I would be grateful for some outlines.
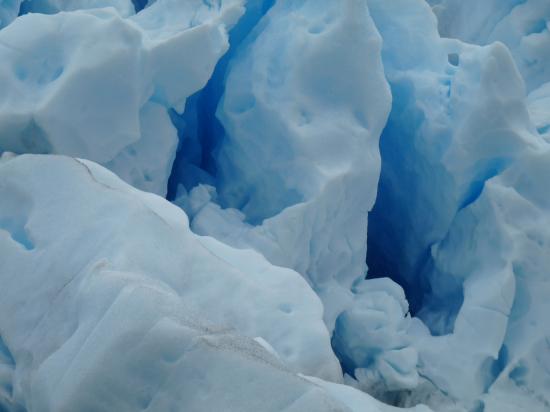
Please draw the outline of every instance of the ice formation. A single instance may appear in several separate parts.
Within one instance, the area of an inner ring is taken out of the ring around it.
[[[0,411],[296,411],[419,412],[550,412],[550,195],[550,3],[545,0],[0,0],[0,393]]]
[[[456,38],[475,44],[484,45],[496,42],[502,42],[509,50],[522,76],[529,94],[527,103],[532,116],[532,120],[541,135],[547,135],[550,130],[550,114],[543,99],[550,97],[550,32],[549,28],[550,14],[550,3],[545,0],[505,0],[501,1],[489,0],[480,2],[472,1],[440,0],[433,8],[439,18],[439,28],[444,37]]]
[[[0,59],[4,62],[0,74],[3,91],[0,102],[0,149],[20,153],[56,153],[86,158],[108,166],[138,188],[164,195],[177,145],[177,135],[166,110],[174,107],[183,110],[186,99],[206,83],[218,59],[228,48],[225,26],[230,24],[243,12],[239,2],[226,2],[221,9],[211,9],[201,1],[192,2],[164,1],[155,4],[134,17],[125,20],[112,8],[51,15],[30,14],[20,17],[0,33]],[[186,80],[178,83],[179,76]]]
[[[322,321],[322,304],[300,275],[292,270],[273,266],[255,251],[234,249],[212,238],[196,236],[189,229],[184,212],[157,196],[136,190],[99,165],[84,160],[50,155],[26,155],[17,157],[5,156],[0,165],[0,195],[3,200],[0,215],[0,268],[3,297],[0,303],[0,318],[2,365],[0,404],[9,410],[58,411],[91,410],[195,410],[346,411],[346,405],[313,381],[297,376],[298,371],[338,382],[341,370],[330,346],[329,334]],[[363,395],[375,412],[379,403]]]
[[[217,173],[216,192],[209,191],[225,209],[210,201],[187,210],[192,218],[192,227],[197,233],[212,235],[238,247],[252,247],[260,251],[273,263],[294,268],[306,278],[324,302],[327,322],[331,331],[336,317],[352,298],[349,288],[365,273],[365,266],[367,214],[374,202],[380,165],[378,139],[389,111],[390,95],[383,73],[380,56],[380,39],[364,4],[356,1],[326,2],[320,8],[318,0],[305,2],[279,1],[272,7],[250,35],[255,42],[245,41],[229,64],[225,92],[216,112],[225,132],[215,155]],[[198,188],[178,202],[200,204],[198,197],[205,191]],[[352,41],[356,43],[353,49],[337,47]]]

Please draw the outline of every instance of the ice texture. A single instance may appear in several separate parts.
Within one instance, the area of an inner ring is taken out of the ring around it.
[[[107,7],[112,7],[120,14],[125,17],[129,16],[135,13],[135,7],[131,0],[2,0],[0,3],[0,29],[8,25],[19,15],[29,13],[39,13],[54,14],[63,11],[69,11]]]
[[[481,1],[469,0],[462,1],[452,0],[443,0],[433,8],[439,19],[439,28],[442,35],[448,37],[461,39],[471,43],[483,45],[495,42],[502,42],[509,49],[524,80],[529,96],[528,107],[533,119],[534,124],[540,134],[547,137],[550,127],[550,114],[547,109],[548,105],[546,100],[550,98],[550,3],[545,0],[504,0],[500,1],[492,0]]]
[[[215,9],[199,1],[183,2],[164,0],[156,3],[131,19],[124,19],[112,8],[50,15],[30,14],[21,17],[0,32],[0,81],[4,86],[0,101],[0,149],[17,153],[54,153],[85,158],[107,165],[136,187],[164,195],[177,146],[177,135],[167,111],[171,108],[183,109],[187,97],[205,85],[219,58],[228,47],[225,26],[231,24],[242,12],[240,2],[228,0]]]
[[[469,0],[444,0],[434,8],[439,19],[439,27],[442,35],[446,37],[458,38],[467,42],[484,45],[497,41],[501,42],[509,48],[526,83],[527,89],[530,91],[546,82],[550,81],[550,33],[548,29],[548,23],[550,19],[550,4],[545,0],[487,0],[483,1]]]
[[[371,276],[391,275],[404,286],[413,312],[430,330],[415,322],[409,336],[419,353],[418,373],[451,397],[460,400],[467,410],[478,408],[499,411],[519,404],[517,400],[509,405],[507,392],[513,390],[517,398],[528,387],[531,395],[522,401],[528,410],[548,410],[548,391],[539,386],[549,378],[545,364],[548,348],[543,345],[549,333],[539,310],[547,310],[542,295],[547,295],[548,275],[537,274],[538,262],[546,259],[544,223],[526,223],[520,216],[536,218],[537,204],[523,196],[492,195],[496,188],[505,176],[523,174],[532,193],[538,192],[532,186],[545,181],[543,169],[529,172],[548,149],[531,122],[523,79],[516,67],[512,53],[501,43],[492,43],[482,47],[439,38],[436,22],[426,3],[372,0],[369,4],[372,16],[383,38],[383,60],[394,100],[391,114],[381,139],[382,168],[377,202],[370,217],[368,252]],[[522,379],[514,381],[507,378],[524,356],[530,360],[539,355],[538,365],[521,369]],[[530,238],[531,224],[541,229],[529,248],[522,238]],[[514,352],[512,342],[522,347],[519,353]],[[518,270],[518,258],[528,269]],[[542,352],[529,355],[532,346]]]
[[[5,201],[0,205],[0,273],[4,299],[0,300],[0,405],[8,410],[57,411],[213,410],[236,411],[332,411],[383,412],[394,410],[353,388],[345,388],[320,379],[339,380],[339,366],[330,348],[328,332],[323,323],[321,302],[298,273],[271,265],[255,251],[234,249],[214,239],[191,233],[184,212],[157,196],[134,189],[102,167],[89,161],[54,155],[4,156],[0,161],[0,194]]]
[[[364,276],[365,266],[367,214],[374,203],[380,164],[378,147],[379,137],[389,111],[390,97],[380,58],[380,37],[369,15],[366,2],[357,0],[296,2],[292,0],[283,0],[276,3],[259,22],[229,63],[224,92],[216,113],[226,132],[215,153],[217,172],[214,192],[210,189],[210,199],[200,195],[206,190],[198,188],[180,195],[178,203],[196,205],[186,209],[191,216],[191,226],[197,233],[211,235],[237,247],[254,247],[275,264],[293,268],[303,275],[323,300],[327,325],[332,330],[336,317],[354,300],[350,290],[353,283]],[[338,46],[354,42],[353,49]]]
[[[50,411],[285,411],[428,412],[550,412],[550,190],[550,2],[539,0],[0,0],[0,410],[11,412]]]
[[[0,268],[3,297],[0,303],[0,327],[4,344],[13,358],[15,377],[12,384],[14,401],[32,410],[110,410],[121,402],[120,410],[131,410],[141,402],[173,402],[186,396],[173,380],[162,383],[168,376],[205,366],[201,356],[219,357],[219,363],[212,359],[214,377],[225,369],[223,348],[238,357],[247,357],[250,350],[256,351],[257,362],[278,364],[248,340],[231,336],[260,337],[270,344],[288,369],[333,380],[340,380],[339,365],[330,347],[329,335],[322,321],[322,306],[305,281],[296,272],[271,265],[256,252],[233,249],[211,238],[196,236],[189,230],[184,212],[160,198],[135,190],[101,167],[87,161],[63,157],[27,155],[4,161],[0,166],[0,231],[1,251]],[[130,396],[133,384],[142,389]],[[110,396],[104,392],[112,385],[116,385]],[[236,372],[243,365],[229,370]]]
[[[546,319],[550,306],[547,298],[550,288],[547,270],[550,256],[549,252],[548,211],[550,204],[546,183],[550,169],[548,165],[550,147],[546,146],[539,150],[529,150],[507,171],[489,181],[479,199],[469,207],[458,214],[445,240],[433,250],[436,267],[447,276],[460,279],[464,282],[465,301],[456,322],[454,335],[460,334],[470,337],[470,353],[460,346],[460,352],[471,361],[485,351],[492,350],[496,362],[491,366],[496,382],[492,382],[487,395],[489,411],[513,410],[523,403],[525,410],[546,411],[550,402],[549,384],[550,326]],[[455,369],[464,368],[466,359],[447,357],[445,363],[454,364]],[[434,351],[428,359],[442,356]],[[531,393],[525,400],[525,390]]]
[[[333,339],[333,346],[341,361],[345,371],[351,373],[362,388],[381,397],[386,393],[416,388],[420,380],[417,369],[418,353],[409,332],[412,320],[409,314],[408,304],[402,288],[388,278],[371,279],[361,284],[362,290],[357,290],[353,306],[341,314],[337,319]]]
[[[20,6],[23,0],[2,0],[0,3],[0,29],[6,26],[12,22],[19,14]]]
[[[100,8],[109,7],[113,7],[121,16],[126,17],[135,13],[134,5],[131,0],[23,0],[21,4],[20,13],[37,13],[54,14],[63,11],[69,11]]]

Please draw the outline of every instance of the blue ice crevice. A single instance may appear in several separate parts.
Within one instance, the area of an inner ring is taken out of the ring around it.
[[[229,49],[218,62],[211,77],[205,87],[190,97],[182,114],[172,110],[170,114],[173,122],[178,131],[179,145],[168,183],[167,199],[174,200],[177,196],[178,187],[181,183],[188,192],[199,184],[217,185],[217,174],[216,153],[225,135],[224,127],[216,115],[217,108],[224,93],[228,67],[240,49],[246,47],[246,43],[253,42],[252,38],[247,38],[257,25],[260,20],[274,4],[276,0],[248,0],[246,4],[246,11],[236,24],[229,32]]]
[[[181,149],[170,182],[170,193],[189,215],[192,228],[196,233],[213,236],[235,247],[257,249],[274,264],[292,268],[302,274],[325,304],[325,320],[329,330],[333,330],[336,318],[354,299],[353,284],[364,278],[365,270],[367,213],[373,206],[380,165],[378,141],[389,112],[390,95],[380,58],[381,45],[380,36],[369,15],[366,1],[346,0],[339,3],[304,1],[285,0],[272,3],[250,3],[266,13],[249,33],[250,23],[237,24],[237,39],[243,39],[236,51],[229,51],[226,75],[221,62],[206,90],[196,97],[196,103],[188,105],[183,118],[173,117],[179,124]],[[334,46],[351,42],[356,43],[353,49]]]
[[[384,40],[382,54],[393,97],[392,111],[381,138],[382,168],[375,207],[369,216],[368,253],[369,278],[389,276],[404,287],[412,313],[429,328],[423,331],[421,326],[411,333],[419,354],[419,374],[451,397],[472,399],[488,391],[501,375],[506,360],[501,356],[514,299],[515,275],[499,258],[510,249],[498,239],[505,238],[505,233],[487,202],[487,185],[498,180],[533,148],[542,144],[531,124],[525,101],[525,87],[509,50],[499,42],[483,47],[467,45],[458,41],[440,38],[434,16],[425,2],[388,2],[374,0],[369,3],[372,16]],[[470,239],[481,239],[486,232],[494,250],[500,250],[497,258],[488,249],[473,256],[465,245],[477,250],[480,245],[470,243]],[[460,376],[459,369],[465,365],[476,372],[474,378],[467,380]],[[483,295],[479,292],[495,288],[498,292]],[[443,363],[436,359],[446,352]]]

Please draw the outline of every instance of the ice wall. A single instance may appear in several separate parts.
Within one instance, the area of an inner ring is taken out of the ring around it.
[[[514,410],[510,399],[519,396],[530,410],[548,410],[547,396],[530,377],[536,375],[540,382],[547,381],[545,370],[547,350],[541,342],[549,335],[531,308],[545,308],[542,296],[526,285],[537,278],[541,294],[545,294],[548,275],[538,274],[536,261],[547,259],[544,240],[539,240],[536,248],[516,246],[529,231],[530,223],[515,221],[523,214],[535,217],[532,201],[500,194],[500,182],[522,170],[534,194],[537,181],[544,182],[542,170],[530,172],[525,163],[539,164],[548,149],[530,118],[522,74],[516,68],[513,54],[500,42],[481,47],[439,38],[434,17],[425,3],[370,1],[369,6],[374,20],[382,35],[384,47],[382,54],[393,97],[392,113],[381,139],[382,167],[377,203],[370,217],[368,259],[371,276],[391,276],[405,287],[412,311],[430,328],[430,333],[419,328],[409,330],[419,354],[418,373],[451,397],[459,400],[467,410]],[[527,261],[536,265],[525,271],[519,269],[513,257],[530,250]],[[536,347],[537,354],[513,355],[512,345],[521,341],[524,348]],[[525,359],[526,369],[514,369],[522,356],[542,359],[536,368]],[[537,399],[527,400],[519,395],[527,386]],[[421,383],[412,393],[419,397],[426,388]],[[464,8],[464,13],[473,13],[472,22],[480,15]],[[542,226],[535,239],[544,239]],[[447,28],[440,19],[440,30]],[[524,329],[529,322],[533,330]]]
[[[336,316],[353,300],[350,290],[353,283],[364,276],[365,266],[367,214],[374,202],[380,165],[378,142],[389,108],[390,97],[380,58],[380,37],[370,18],[366,1],[343,0],[324,3],[320,9],[318,2],[281,1],[276,3],[261,20],[229,63],[224,94],[217,111],[225,133],[215,152],[217,171],[215,183],[216,195],[200,196],[206,191],[199,189],[179,197],[178,203],[185,205],[192,218],[192,228],[198,233],[212,235],[236,247],[252,247],[260,251],[273,263],[295,269],[305,277],[324,301],[327,325],[332,329]],[[354,48],[338,47],[353,41]]]

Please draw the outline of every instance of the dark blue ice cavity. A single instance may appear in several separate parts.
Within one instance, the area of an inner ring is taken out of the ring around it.
[[[189,190],[200,183],[205,183],[215,186],[217,170],[215,156],[216,149],[223,138],[225,133],[224,128],[216,116],[216,110],[225,89],[225,82],[228,65],[235,55],[246,41],[253,29],[274,4],[275,0],[248,0],[246,12],[229,34],[230,48],[218,63],[211,78],[205,88],[189,98],[186,104],[186,109],[182,115],[172,111],[172,120],[177,129],[180,143],[168,185],[168,200],[174,200],[178,187],[181,183]]]
[[[136,11],[136,13],[142,10],[147,5],[148,1],[149,0],[132,0],[133,3]]]
[[[411,314],[421,316],[435,335],[451,332],[456,315],[462,304],[462,285],[445,278],[438,278],[436,286],[431,272],[431,246],[442,238],[441,222],[446,220],[448,213],[455,214],[457,210],[443,189],[452,185],[452,178],[438,160],[437,152],[444,150],[446,142],[451,139],[450,130],[442,130],[437,140],[441,147],[428,147],[422,133],[422,126],[425,121],[425,114],[415,102],[416,97],[414,84],[407,80],[391,83],[393,99],[392,111],[380,141],[382,167],[376,204],[369,216],[367,259],[369,269],[368,278],[389,277],[402,286],[408,299]],[[471,191],[473,196],[478,195],[475,186]],[[434,297],[434,285],[438,290]],[[432,157],[426,156],[431,151]]]

